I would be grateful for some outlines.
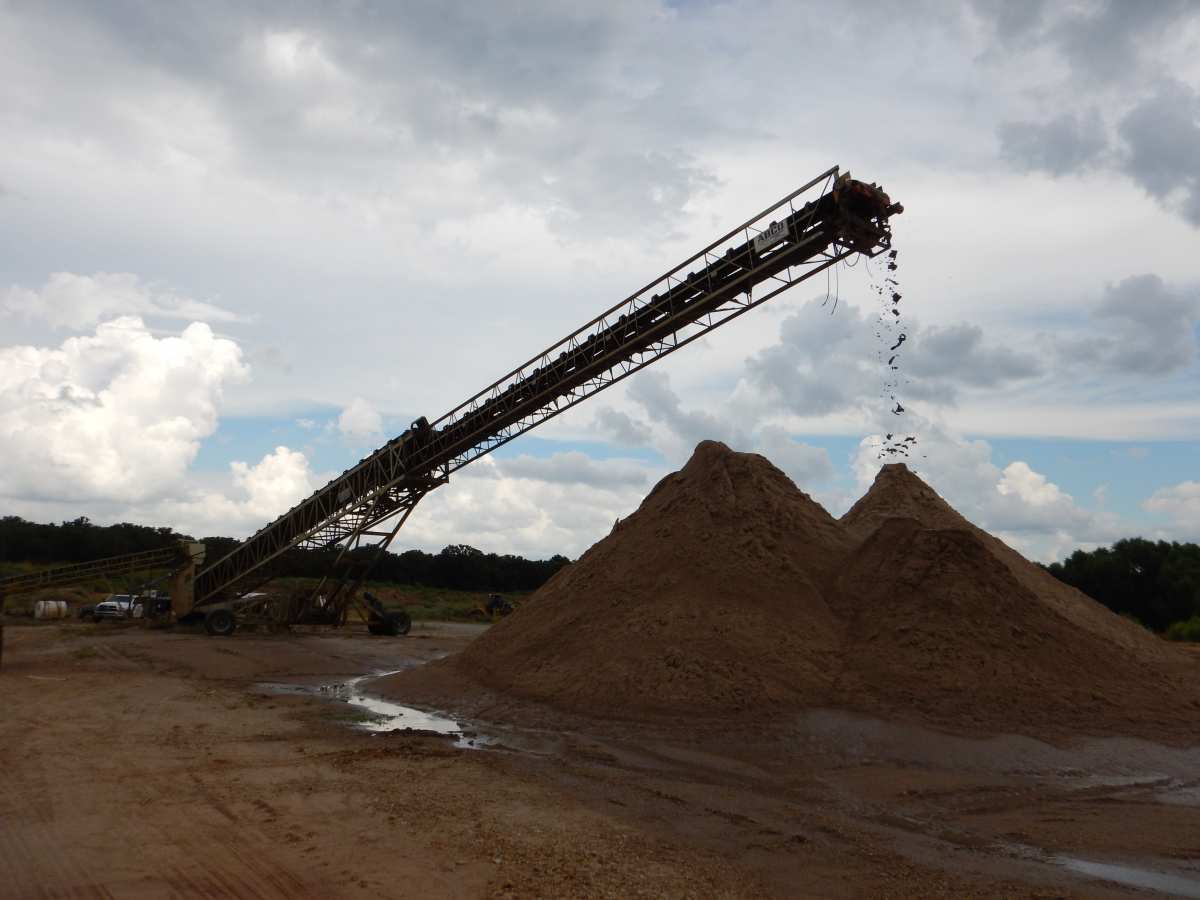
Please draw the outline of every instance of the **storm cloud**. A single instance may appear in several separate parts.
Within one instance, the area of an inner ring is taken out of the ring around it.
[[[767,347],[747,361],[747,379],[797,415],[808,417],[884,405],[888,398],[881,389],[890,354],[886,342],[878,336],[878,318],[855,307],[846,306],[829,315],[823,301],[816,298],[781,323],[778,343]],[[942,405],[955,403],[964,388],[996,388],[1041,375],[1044,366],[1035,355],[986,341],[981,327],[964,323],[923,328],[918,322],[905,324],[906,342],[896,357],[902,397]]]
[[[1150,194],[1168,207],[1176,210],[1193,225],[1200,227],[1200,94],[1177,82],[1165,82],[1153,95],[1133,107],[1120,121],[1119,132],[1129,151],[1123,162],[1124,171]]]
[[[1104,370],[1116,373],[1149,376],[1169,375],[1189,369],[1197,361],[1200,321],[1200,292],[1193,288],[1170,287],[1157,275],[1145,274],[1128,278],[1107,287],[1093,314],[1102,333],[1085,337],[1066,339],[1060,343],[1061,351],[1067,361],[1079,364],[1093,371]]]
[[[1085,113],[1066,112],[1044,123],[1015,122],[1001,125],[999,133],[1003,156],[1010,162],[1024,169],[1045,171],[1056,176],[1077,173],[1100,158],[1108,150],[1109,142],[1099,113],[1093,109]]]
[[[996,126],[1002,158],[1021,170],[1040,170],[1057,177],[1081,173],[1097,165],[1122,173],[1167,208],[1194,226],[1200,226],[1200,76],[1190,61],[1196,58],[1200,8],[1183,0],[1145,4],[1108,0],[1082,5],[1041,3],[977,3],[976,8],[993,27],[1007,51],[1037,71],[1045,70],[1045,81],[1029,92],[1044,115],[1011,119]],[[1046,51],[1054,51],[1067,66],[1066,76],[1045,63]]]

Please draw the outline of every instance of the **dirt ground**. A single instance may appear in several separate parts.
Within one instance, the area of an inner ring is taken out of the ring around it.
[[[1146,893],[1076,871],[1092,862],[1126,867],[1096,872],[1200,897],[1200,749],[1121,737],[1039,740],[1038,736],[947,734],[831,710],[813,711],[781,721],[620,724],[513,707],[486,692],[441,705],[468,716],[476,747],[425,734],[363,732],[361,711],[318,690],[358,676],[414,667],[462,649],[484,626],[418,625],[407,639],[373,638],[359,632],[218,638],[116,625],[8,624],[0,681],[0,897],[22,898],[729,897],[1128,897]],[[312,685],[312,695],[272,692],[264,683]]]

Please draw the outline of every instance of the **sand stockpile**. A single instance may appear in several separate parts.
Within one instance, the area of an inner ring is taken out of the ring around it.
[[[1130,650],[1137,637],[1118,642],[1084,629],[1018,578],[974,529],[925,528],[914,519],[887,519],[850,558],[826,595],[845,626],[834,704],[902,717],[914,715],[942,724],[1004,728],[1034,725],[1082,730],[1123,730],[1126,723],[1152,723],[1158,728],[1190,718],[1178,705],[1181,697],[1196,694],[1174,680],[1157,646],[1147,653]],[[1141,629],[1114,616],[1113,630]]]
[[[817,707],[854,708],[892,718],[915,718],[943,725],[1005,730],[1033,727],[1091,732],[1183,731],[1200,708],[1193,662],[1148,633],[1060,583],[998,540],[970,524],[902,464],[883,467],[872,489],[838,522],[760,455],[736,453],[719,443],[703,442],[685,468],[659,482],[637,510],[573,565],[561,571],[518,611],[445,665],[502,694],[581,714],[622,718],[756,716]]]
[[[850,547],[838,523],[762,456],[732,452],[722,444],[705,441],[682,470],[663,479],[632,514],[574,564],[561,571],[516,613],[494,626],[459,657],[460,668],[484,684],[581,712],[618,715],[647,712],[720,713],[758,704],[810,705],[827,698],[835,671],[839,630],[819,587]]]
[[[1060,581],[1039,566],[1030,562],[1002,541],[971,523],[948,504],[927,484],[900,463],[882,466],[870,490],[838,521],[853,542],[860,545],[878,528],[891,518],[911,518],[927,528],[969,531],[999,561],[1005,566],[1016,581],[1042,604],[1050,607],[1085,631],[1141,654],[1159,655],[1172,649],[1144,629],[1133,626],[1076,589]]]

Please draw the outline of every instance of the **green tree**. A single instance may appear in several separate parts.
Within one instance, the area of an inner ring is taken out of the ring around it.
[[[1047,567],[1052,574],[1082,591],[1117,613],[1133,616],[1150,628],[1160,631],[1172,624],[1200,614],[1200,545],[1131,538],[1091,551],[1077,550],[1064,561]]]

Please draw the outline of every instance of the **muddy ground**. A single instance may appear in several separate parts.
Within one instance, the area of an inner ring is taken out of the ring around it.
[[[1146,897],[1144,891],[1098,878],[1113,876],[1200,897],[1200,749],[1130,738],[1038,740],[1038,736],[946,734],[829,710],[724,730],[715,722],[652,727],[560,717],[544,709],[534,724],[506,726],[503,705],[474,704],[466,738],[362,731],[363,712],[318,686],[421,664],[464,648],[483,626],[419,625],[407,639],[372,638],[360,633],[217,637],[71,622],[8,626],[0,682],[0,895],[6,898],[677,897]],[[279,691],[287,683],[312,686],[312,694]]]

